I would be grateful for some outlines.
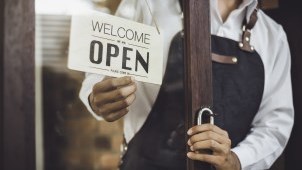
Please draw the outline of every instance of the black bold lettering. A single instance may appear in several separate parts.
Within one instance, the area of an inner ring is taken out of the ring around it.
[[[127,55],[128,51],[133,51],[133,49],[125,47],[123,49],[123,57],[122,64],[122,68],[127,70],[131,70],[131,68],[127,67],[127,60],[130,60],[129,56],[128,58]]]
[[[97,41],[95,41],[95,40],[91,42],[90,49],[90,61],[95,64],[100,64],[102,61],[103,45],[101,42]],[[95,45],[97,44],[99,48],[98,51],[97,60],[95,60]]]
[[[147,52],[147,60],[145,61],[142,56],[137,50],[136,53],[136,62],[135,71],[139,70],[138,69],[138,61],[147,73],[148,73],[149,63],[149,52]]]
[[[107,55],[106,62],[106,66],[110,66],[111,61],[111,57],[117,57],[119,54],[119,49],[117,45],[112,44],[108,43],[107,48]],[[114,48],[114,53],[113,51]]]

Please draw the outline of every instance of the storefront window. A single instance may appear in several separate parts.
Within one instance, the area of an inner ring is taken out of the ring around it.
[[[42,170],[107,170],[116,169],[119,163],[120,151],[120,145],[122,141],[122,121],[111,123],[101,122],[94,119],[81,102],[78,96],[82,81],[85,73],[68,70],[67,63],[71,15],[79,10],[92,9],[108,13],[113,12],[118,4],[119,0],[98,0],[36,0],[36,93],[36,133],[37,169]]]

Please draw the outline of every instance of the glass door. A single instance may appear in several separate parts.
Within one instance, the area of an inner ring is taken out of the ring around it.
[[[113,13],[119,2],[118,0],[103,0],[99,1],[85,0],[36,0],[36,102],[36,139],[37,169],[46,170],[107,170],[116,169],[118,165],[120,156],[120,145],[122,141],[122,121],[110,123],[95,120],[82,103],[79,98],[79,92],[84,75],[84,73],[70,70],[67,67],[67,63],[71,18],[72,14],[76,13],[80,10],[91,9],[107,13]]]

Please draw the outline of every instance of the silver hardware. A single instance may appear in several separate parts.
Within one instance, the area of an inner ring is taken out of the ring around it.
[[[251,46],[251,50],[254,51],[255,50],[253,46]]]
[[[242,31],[245,31],[246,30],[246,26],[245,25],[242,27]]]
[[[126,144],[121,144],[120,149],[121,153],[125,153],[126,152],[128,148]]]
[[[245,39],[248,43],[250,39],[251,38],[247,37]]]
[[[203,116],[205,116],[206,113],[208,117],[209,115],[210,117],[210,124],[214,124],[214,115],[211,109],[206,107],[204,108],[203,108],[199,111],[197,119],[197,125],[201,125],[203,124],[202,120]]]
[[[242,42],[240,42],[239,45],[239,47],[243,48],[242,47],[244,46]]]
[[[246,25],[243,25],[242,27],[242,31],[245,32],[246,31],[251,32],[251,30],[246,28]]]
[[[235,57],[232,57],[232,61],[235,63],[239,62],[237,61],[239,60]]]

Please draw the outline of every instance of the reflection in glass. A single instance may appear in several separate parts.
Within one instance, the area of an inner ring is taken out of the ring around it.
[[[79,10],[90,9],[98,10],[109,13],[110,11],[114,11],[119,1],[115,0],[106,1],[102,0],[36,0],[36,93],[36,130],[37,170],[96,170],[100,169],[105,170],[116,169],[119,161],[120,144],[122,141],[122,122],[109,123],[96,121],[82,104],[79,99],[78,94],[84,74],[84,73],[68,70],[66,66],[67,62],[70,29],[71,15]]]

